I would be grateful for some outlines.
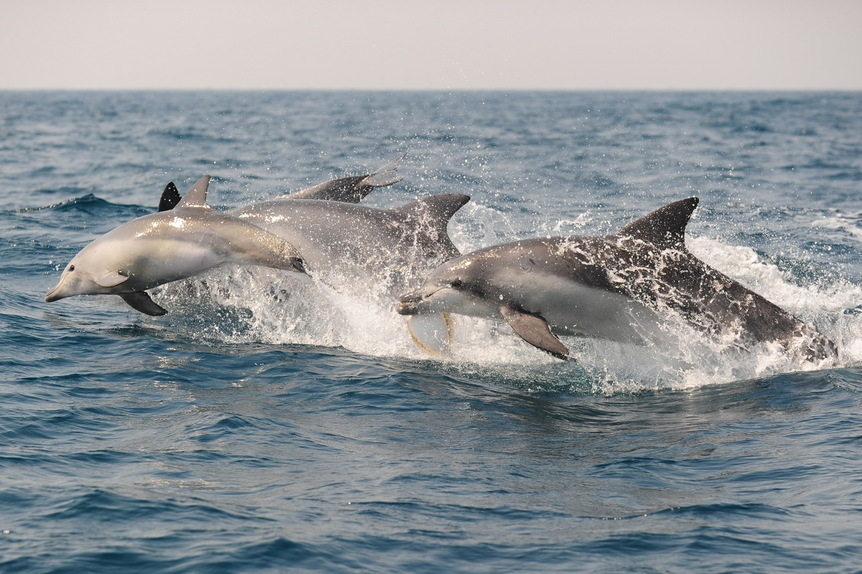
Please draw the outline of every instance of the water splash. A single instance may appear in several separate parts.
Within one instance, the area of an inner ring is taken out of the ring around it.
[[[427,360],[438,369],[492,370],[496,376],[503,372],[534,383],[543,389],[576,387],[602,393],[636,392],[658,389],[687,389],[787,372],[852,365],[862,362],[862,288],[839,277],[807,275],[792,265],[780,267],[748,247],[735,246],[705,237],[686,237],[687,246],[697,257],[808,323],[834,341],[839,349],[838,364],[805,362],[789,356],[778,345],[762,344],[743,350],[705,338],[680,319],[668,316],[663,337],[642,346],[598,340],[564,338],[575,359],[564,364],[523,342],[505,323],[454,315],[451,352],[443,358],[429,356],[413,344],[404,317],[395,314],[393,297],[386,285],[357,284],[360,278],[329,276],[332,286],[267,269],[253,268],[224,268],[198,279],[165,286],[157,292],[161,302],[171,307],[171,329],[195,338],[232,343],[255,343],[339,347],[370,356]],[[450,225],[450,234],[463,253],[525,234],[522,229],[513,229],[512,214],[471,201]],[[543,227],[549,234],[578,232],[592,222],[588,213],[574,220]]]
[[[666,339],[641,346],[606,341],[565,338],[575,360],[563,364],[520,340],[505,323],[454,315],[451,354],[441,360],[424,354],[411,340],[404,317],[395,313],[394,304],[385,293],[334,289],[318,282],[262,268],[223,268],[202,278],[164,286],[156,294],[160,303],[170,306],[170,329],[193,338],[230,343],[291,344],[342,347],[359,354],[433,361],[440,368],[476,368],[515,373],[540,372],[544,387],[567,387],[589,379],[592,391],[604,393],[633,392],[665,388],[684,389],[787,372],[831,367],[792,359],[776,345],[764,344],[742,351],[703,338],[681,320],[666,323]],[[808,284],[788,275],[747,248],[728,246],[712,239],[698,238],[689,241],[692,251],[707,262],[741,281],[815,326],[839,345],[839,367],[862,362],[862,288],[845,282],[822,285]]]

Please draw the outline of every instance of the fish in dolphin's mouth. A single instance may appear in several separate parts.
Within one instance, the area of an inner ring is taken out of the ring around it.
[[[425,298],[421,293],[415,292],[414,293],[410,293],[400,297],[396,309],[397,313],[404,315],[415,315],[421,313],[421,306]]]

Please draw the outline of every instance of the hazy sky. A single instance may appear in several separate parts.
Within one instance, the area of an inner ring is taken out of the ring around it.
[[[0,0],[0,89],[445,89],[862,89],[862,0],[425,0],[243,0]]]

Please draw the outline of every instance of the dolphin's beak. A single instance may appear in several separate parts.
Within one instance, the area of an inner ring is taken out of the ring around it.
[[[46,294],[44,300],[47,302],[53,302],[68,296],[63,293],[64,280],[62,280]]]
[[[53,288],[45,294],[45,302],[48,303],[62,299],[70,296],[66,291],[66,279],[64,276]]]

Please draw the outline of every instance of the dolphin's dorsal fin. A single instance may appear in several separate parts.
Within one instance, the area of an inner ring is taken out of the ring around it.
[[[176,205],[179,207],[208,207],[207,200],[208,185],[211,178],[208,174],[199,179],[196,183],[181,201]]]
[[[417,229],[421,230],[422,236],[431,244],[441,245],[444,249],[446,255],[450,257],[458,256],[459,252],[452,242],[448,235],[447,229],[449,221],[454,214],[470,200],[470,196],[462,194],[439,194],[390,209],[389,213],[402,217],[407,222],[415,223]]]
[[[568,358],[569,350],[550,330],[549,326],[545,319],[539,316],[525,313],[509,305],[502,305],[499,309],[505,320],[515,332],[525,341],[557,358],[564,360]]]
[[[397,169],[407,152],[368,175],[350,176],[324,182],[302,190],[281,196],[275,199],[309,199],[335,201],[350,203],[358,203],[372,191],[376,188],[388,186],[401,181],[401,177],[397,173]]]
[[[169,182],[162,193],[158,207],[159,212],[171,210],[182,200],[177,188],[173,182]]]
[[[439,194],[423,198],[423,199],[393,208],[389,210],[392,213],[396,213],[406,217],[432,217],[437,220],[447,223],[456,212],[470,200],[470,196],[462,194]]]
[[[684,234],[686,226],[699,201],[697,197],[693,197],[668,204],[627,225],[614,235],[621,237],[630,237],[651,243],[661,248],[667,248],[680,249],[684,248]]]

